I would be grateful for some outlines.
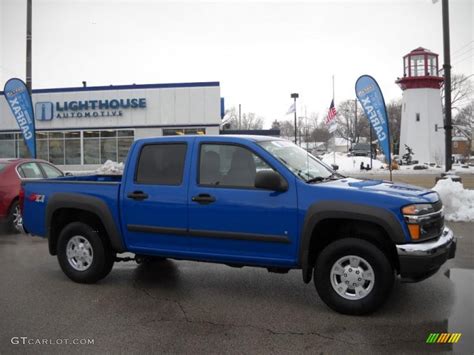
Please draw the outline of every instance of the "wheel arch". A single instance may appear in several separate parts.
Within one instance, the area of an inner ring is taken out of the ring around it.
[[[395,269],[399,269],[395,244],[406,242],[403,228],[394,214],[384,208],[338,201],[324,201],[312,205],[308,210],[305,217],[299,253],[299,265],[302,270],[304,283],[310,283],[312,276],[312,270],[319,252],[332,241],[346,237],[355,237],[367,240],[374,244],[387,254]]]
[[[46,224],[47,228],[46,235],[48,239],[49,251],[51,255],[56,255],[57,251],[57,243],[60,232],[67,224],[77,221],[91,225],[99,229],[106,237],[112,248],[115,252],[123,252],[125,249],[122,236],[117,226],[110,210],[104,201],[96,197],[70,193],[57,193],[52,196],[48,202],[46,210]]]

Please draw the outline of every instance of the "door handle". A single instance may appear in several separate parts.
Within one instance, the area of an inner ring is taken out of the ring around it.
[[[131,199],[138,200],[144,200],[148,198],[148,194],[147,194],[142,191],[135,191],[131,193],[126,194],[128,195],[126,196]]]
[[[216,201],[215,197],[212,196],[208,194],[199,194],[199,195],[192,197],[192,201],[196,202],[200,204],[208,204],[212,203]]]

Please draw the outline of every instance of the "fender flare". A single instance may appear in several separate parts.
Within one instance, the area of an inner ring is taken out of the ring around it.
[[[46,207],[45,224],[47,227],[46,233],[49,243],[49,251],[52,255],[56,255],[56,240],[51,240],[51,225],[54,213],[59,209],[68,208],[81,210],[95,214],[101,221],[107,233],[112,249],[117,252],[124,252],[125,248],[120,230],[117,227],[115,221],[109,208],[104,201],[96,197],[73,193],[57,193],[50,197]]]
[[[309,263],[309,249],[312,237],[313,231],[317,224],[328,219],[348,219],[356,221],[362,221],[374,223],[381,227],[387,234],[394,244],[406,243],[406,235],[402,225],[397,218],[395,214],[386,209],[362,204],[349,203],[345,201],[320,201],[310,206],[306,213],[300,243],[298,261],[303,273],[303,279],[307,284],[311,279],[312,267]]]

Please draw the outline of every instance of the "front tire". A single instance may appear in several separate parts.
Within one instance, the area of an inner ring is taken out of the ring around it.
[[[94,283],[100,280],[109,274],[114,264],[115,254],[110,247],[106,240],[100,236],[96,230],[87,224],[80,222],[73,222],[64,227],[59,236],[58,243],[57,255],[60,266],[64,273],[72,280],[79,283]]]
[[[320,298],[331,308],[340,313],[352,315],[361,315],[373,312],[379,308],[388,298],[394,283],[394,270],[387,256],[373,244],[365,240],[354,238],[343,238],[330,244],[322,250],[318,257],[314,271],[314,283]]]

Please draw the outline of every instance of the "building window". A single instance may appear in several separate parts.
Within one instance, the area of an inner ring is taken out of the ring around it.
[[[16,135],[18,134],[11,133],[7,133],[5,134],[0,134],[0,158],[13,158],[17,157],[16,150]]]
[[[163,129],[163,136],[182,135],[205,135],[206,133],[206,128],[202,127],[198,128],[175,128]]]
[[[118,133],[117,142],[118,162],[125,162],[128,154],[128,152],[134,140],[134,131],[132,130],[119,130]]]
[[[100,164],[100,131],[84,131],[83,134],[84,164]]]
[[[420,120],[420,113],[416,113],[416,121],[419,122]]]
[[[65,163],[64,132],[49,132],[49,160],[52,164],[59,165],[64,165]]]
[[[100,149],[101,163],[105,163],[108,160],[117,161],[117,131],[100,131]]]
[[[81,165],[81,139],[80,134],[82,132],[76,131],[71,132],[65,132],[65,165]]]
[[[410,65],[411,69],[410,72],[411,72],[411,76],[424,76],[425,74],[425,69],[424,56],[422,55],[417,55],[413,56],[410,56]]]
[[[134,130],[108,130],[106,131],[68,131],[36,132],[36,142],[37,158],[45,160],[57,165],[80,165],[82,156],[84,164],[92,164],[97,165],[109,160],[124,162],[127,156],[130,147],[134,140]],[[7,158],[30,157],[29,153],[23,139],[22,135],[18,133],[0,133],[0,158]],[[83,150],[81,153],[81,140],[82,139]]]

